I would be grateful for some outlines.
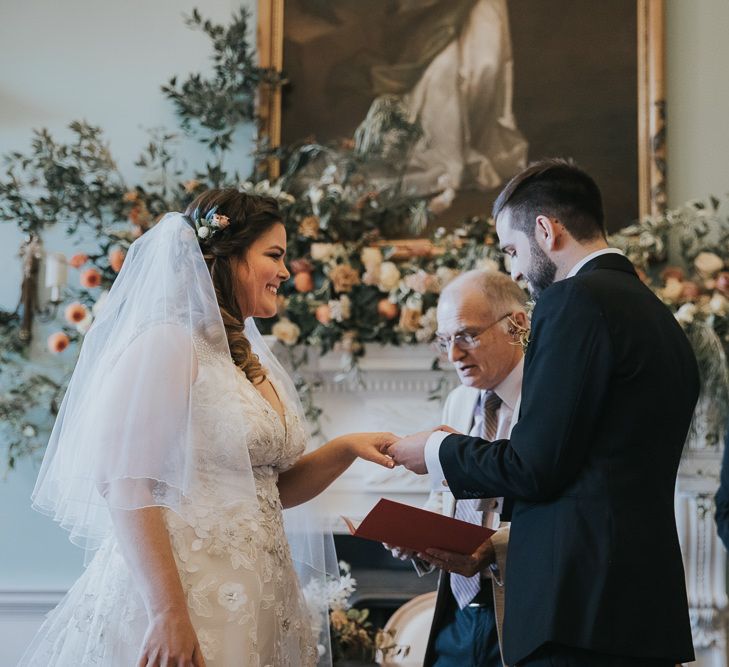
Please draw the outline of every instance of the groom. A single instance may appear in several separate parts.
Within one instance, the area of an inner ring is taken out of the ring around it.
[[[456,498],[510,497],[515,501],[509,546],[503,647],[506,664],[531,667],[568,666],[661,667],[694,659],[683,571],[674,515],[674,490],[678,464],[699,389],[697,365],[686,336],[668,310],[639,279],[630,262],[606,242],[600,191],[592,179],[570,162],[555,159],[537,162],[512,179],[496,200],[493,211],[501,247],[511,260],[512,278],[526,281],[537,302],[525,364],[520,418],[509,439],[489,442],[477,437],[425,432],[404,438],[388,449],[397,462],[418,473],[430,472],[434,488],[446,482]],[[433,550],[429,557],[447,567],[451,554]]]

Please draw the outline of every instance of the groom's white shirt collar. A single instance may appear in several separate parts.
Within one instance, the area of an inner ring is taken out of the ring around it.
[[[618,254],[623,255],[624,253],[620,250],[616,248],[606,248],[594,252],[585,257],[572,267],[572,268],[567,275],[566,278],[570,278],[576,275],[579,270],[586,264],[593,259],[606,254]]]

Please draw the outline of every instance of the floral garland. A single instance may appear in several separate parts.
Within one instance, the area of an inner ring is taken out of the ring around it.
[[[678,208],[666,211],[663,215],[646,218],[640,222],[625,228],[610,238],[611,243],[622,250],[638,269],[641,277],[673,312],[681,325],[688,326],[695,322],[708,324],[721,338],[724,343],[729,343],[729,331],[727,327],[729,311],[729,217],[722,212],[721,201],[712,197],[709,202],[691,201]]]
[[[390,345],[425,344],[432,340],[436,326],[436,307],[440,291],[462,271],[478,268],[504,269],[492,220],[474,217],[451,231],[436,228],[429,242],[412,245],[387,240],[425,230],[452,202],[455,191],[444,178],[434,193],[415,198],[404,189],[397,166],[380,174],[381,165],[399,165],[420,133],[395,102],[372,109],[353,139],[331,146],[310,144],[277,151],[276,156],[285,158],[286,171],[275,184],[261,178],[246,181],[222,168],[223,154],[230,149],[231,130],[237,123],[256,121],[252,106],[245,115],[231,111],[225,100],[237,95],[250,99],[262,82],[281,83],[277,74],[251,67],[254,59],[247,42],[247,14],[236,15],[228,27],[211,25],[195,11],[189,22],[210,35],[216,52],[214,81],[192,76],[178,86],[174,78],[162,89],[176,106],[184,131],[198,131],[215,158],[203,170],[185,174],[173,152],[175,134],[155,134],[137,162],[149,174],[143,184],[125,185],[99,128],[73,122],[74,143],[60,145],[44,130],[36,133],[30,154],[14,153],[6,156],[6,173],[0,180],[0,220],[16,225],[35,240],[24,251],[27,260],[45,228],[57,223],[87,245],[91,236],[94,248],[70,257],[71,278],[58,305],[64,321],[47,339],[47,349],[67,360],[65,374],[51,374],[29,365],[18,335],[21,313],[0,311],[0,419],[7,467],[12,468],[19,458],[41,453],[78,349],[124,262],[129,246],[169,210],[184,210],[198,194],[211,187],[237,187],[243,192],[272,196],[279,202],[288,238],[288,260],[293,276],[280,290],[278,316],[259,323],[264,332],[273,334],[290,354],[294,377],[308,415],[316,424],[320,412],[312,395],[317,383],[301,373],[309,349],[343,352],[343,376],[355,371],[367,343]],[[644,277],[686,327],[704,322],[726,342],[729,329],[729,221],[719,213],[719,202],[713,199],[708,205],[695,202],[632,226],[611,238],[643,272]],[[193,216],[202,241],[229,222],[213,212],[203,220]],[[660,269],[672,247],[684,266]],[[212,86],[225,88],[226,95],[207,95]],[[703,346],[706,359],[717,358],[713,348]],[[233,55],[231,44],[238,44],[244,58]],[[272,156],[259,145],[260,160]]]

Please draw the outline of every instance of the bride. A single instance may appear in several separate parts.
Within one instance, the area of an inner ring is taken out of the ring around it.
[[[305,597],[334,562],[331,535],[323,536],[306,502],[320,493],[358,457],[392,468],[394,462],[382,452],[396,438],[389,433],[347,434],[305,454],[307,433],[296,389],[258,334],[252,317],[271,317],[277,312],[277,290],[290,275],[285,265],[286,233],[275,201],[230,190],[205,191],[182,214],[170,213],[133,245],[103,309],[87,337],[57,419],[33,495],[34,508],[51,515],[70,532],[71,541],[87,550],[87,569],[49,616],[19,664],[38,666],[146,667],[188,665],[215,667],[309,666],[330,660],[318,631],[329,625],[308,608]]]

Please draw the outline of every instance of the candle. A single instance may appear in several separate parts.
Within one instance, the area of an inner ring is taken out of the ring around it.
[[[65,255],[61,253],[47,253],[45,265],[45,286],[51,289],[51,301],[56,303],[61,301],[61,290],[67,283],[67,261]]]

